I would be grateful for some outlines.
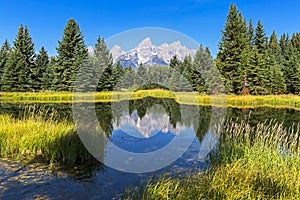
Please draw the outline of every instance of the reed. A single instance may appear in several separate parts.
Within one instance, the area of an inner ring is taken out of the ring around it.
[[[51,164],[55,164],[72,165],[76,163],[82,163],[93,160],[92,156],[87,151],[81,142],[80,139],[76,133],[76,128],[74,124],[63,120],[55,120],[50,117],[47,119],[36,112],[31,112],[31,114],[25,114],[21,119],[17,119],[9,115],[0,115],[0,156],[5,157],[11,157],[20,160],[28,161],[35,160],[44,161]]]
[[[300,173],[299,124],[287,129],[274,121],[265,122],[253,127],[244,122],[236,123],[230,120],[225,123],[224,127],[216,127],[221,133],[219,143],[217,149],[210,155],[211,163],[211,168],[204,172],[189,172],[184,176],[172,177],[168,175],[164,175],[158,179],[153,179],[148,182],[146,186],[129,189],[124,192],[123,199],[300,199]]]

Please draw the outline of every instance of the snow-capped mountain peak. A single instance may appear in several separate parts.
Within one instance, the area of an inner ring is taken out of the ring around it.
[[[136,47],[140,49],[148,48],[152,48],[153,47],[152,42],[150,38],[151,37],[149,37],[145,38],[142,42],[138,43],[140,44]]]
[[[114,63],[116,63],[116,58],[117,58],[126,53],[126,52],[122,50],[122,49],[119,45],[115,45],[110,51],[114,60]]]
[[[139,66],[140,63],[150,66],[155,65],[168,66],[170,62],[174,55],[176,55],[178,60],[183,61],[185,57],[189,55],[193,58],[196,53],[196,49],[189,49],[181,44],[181,41],[176,41],[172,43],[168,44],[169,43],[164,43],[159,46],[153,45],[150,37],[147,37],[141,41],[136,47],[126,52],[119,45],[115,45],[110,51],[112,55],[113,59],[113,63],[116,64],[119,60],[124,68],[130,66],[135,69]],[[94,50],[92,46],[88,46],[87,49],[90,56],[94,56]]]

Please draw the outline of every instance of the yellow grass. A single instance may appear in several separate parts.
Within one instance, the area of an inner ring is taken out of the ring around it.
[[[294,95],[264,95],[258,96],[250,95],[246,96],[232,95],[206,95],[193,92],[174,92],[158,89],[153,90],[141,90],[133,92],[129,91],[121,92],[108,92],[86,93],[58,92],[42,92],[38,93],[30,92],[22,93],[24,92],[0,92],[0,102],[29,102],[48,103],[52,102],[61,103],[84,102],[104,102],[139,99],[149,96],[156,98],[174,98],[178,103],[208,106],[246,107],[263,107],[286,108],[300,109],[300,96]]]

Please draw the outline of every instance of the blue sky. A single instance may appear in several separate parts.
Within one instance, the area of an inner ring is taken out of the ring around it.
[[[214,55],[217,53],[218,49],[217,45],[221,37],[221,30],[223,29],[230,3],[235,3],[246,19],[253,19],[255,24],[260,18],[268,35],[275,29],[278,35],[286,33],[300,32],[300,1],[295,0],[291,1],[273,0],[240,0],[234,1],[218,0],[174,0],[170,1],[162,0],[146,0],[119,1],[111,0],[107,1],[93,0],[50,0],[46,1],[38,0],[1,0],[0,13],[0,43],[3,43],[6,38],[12,43],[16,36],[19,25],[22,24],[28,26],[31,35],[35,44],[36,52],[40,49],[41,45],[45,47],[50,55],[56,55],[55,47],[59,44],[57,41],[61,39],[64,27],[69,18],[75,18],[79,25],[85,37],[86,45],[94,45],[98,34],[106,39],[114,35],[127,30],[144,27],[159,27],[171,29],[178,31],[196,40],[197,42],[209,47]]]

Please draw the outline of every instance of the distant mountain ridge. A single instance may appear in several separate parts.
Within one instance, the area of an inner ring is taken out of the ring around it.
[[[137,69],[138,65],[141,63],[148,66],[158,65],[161,66],[168,66],[170,62],[174,55],[177,55],[178,60],[183,61],[185,57],[189,55],[193,58],[196,53],[196,49],[189,49],[185,46],[182,45],[180,41],[177,41],[169,44],[165,43],[159,46],[153,45],[149,36],[139,43],[137,47],[134,48],[127,52],[123,50],[120,46],[116,45],[110,50],[113,58],[113,63],[116,64],[119,60],[123,67],[127,67],[131,66],[132,68]],[[88,47],[88,51],[90,55],[94,54],[92,47]]]

